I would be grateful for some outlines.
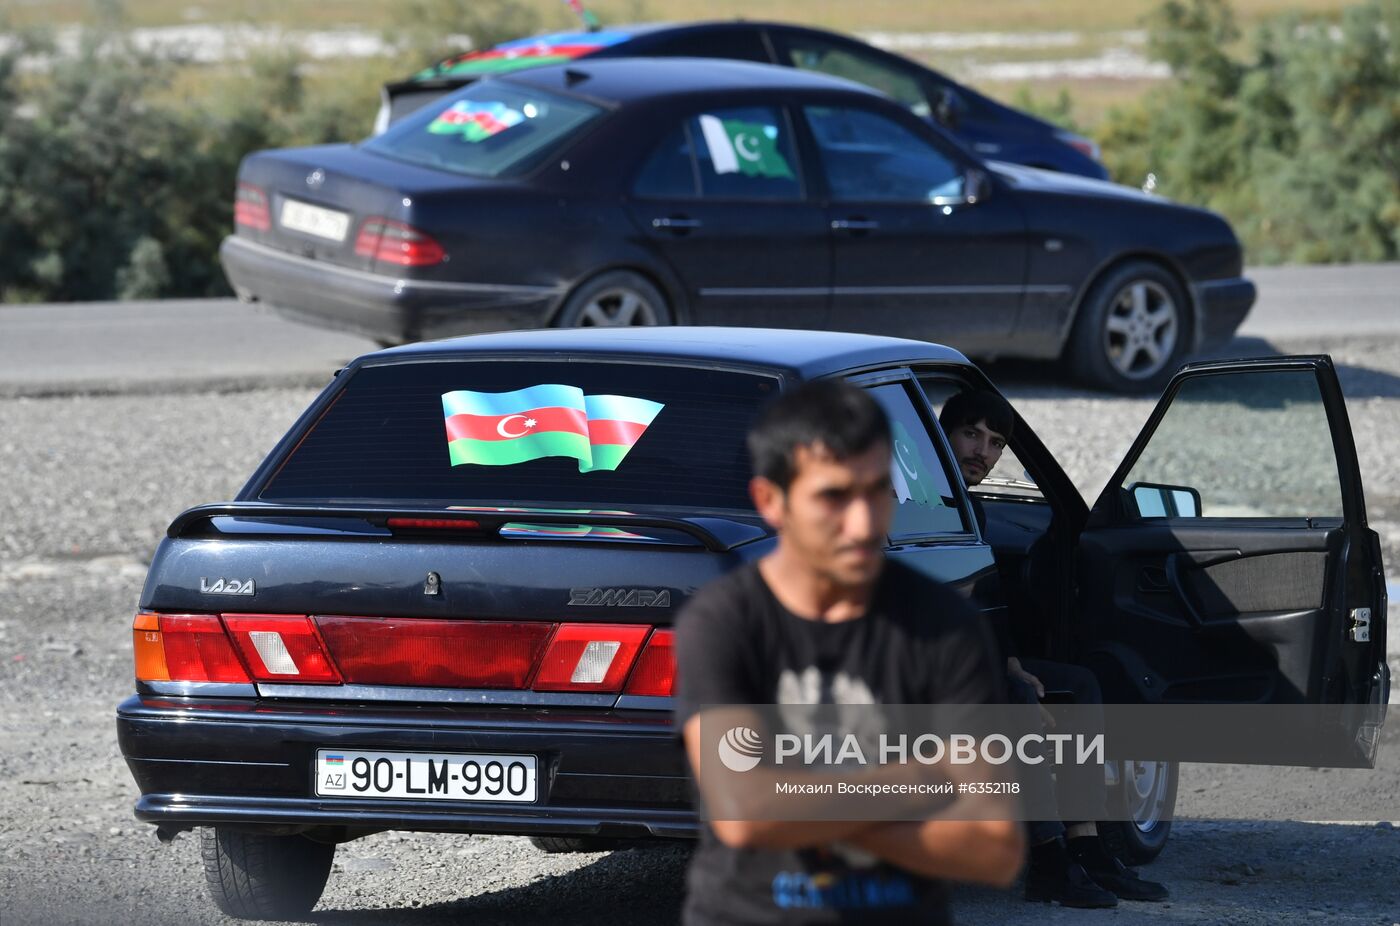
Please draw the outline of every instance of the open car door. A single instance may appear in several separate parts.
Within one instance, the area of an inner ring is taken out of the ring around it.
[[[1239,717],[1297,718],[1307,734],[1275,740],[1262,760],[1250,736],[1215,741],[1202,755],[1175,753],[1165,759],[1371,767],[1390,682],[1386,663],[1386,593],[1378,536],[1367,526],[1363,488],[1343,395],[1330,357],[1312,356],[1191,364],[1179,371],[1091,512],[1078,547],[1081,615],[1077,642],[1081,657],[1099,675],[1109,704],[1218,705]],[[1271,706],[1251,715],[1224,705]]]

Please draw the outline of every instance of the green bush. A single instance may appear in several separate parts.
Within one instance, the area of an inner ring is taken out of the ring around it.
[[[1149,171],[1156,176],[1158,193],[1220,211],[1234,224],[1255,263],[1395,260],[1400,257],[1400,1],[1372,0],[1344,10],[1337,22],[1288,16],[1258,28],[1242,52],[1234,53],[1240,34],[1225,0],[1172,0],[1153,14],[1149,52],[1172,67],[1176,80],[1142,104],[1113,112],[1097,133],[1112,174],[1123,183],[1140,184]]]
[[[86,30],[76,50],[64,54],[31,35],[0,57],[0,299],[7,301],[62,301],[228,294],[216,253],[221,238],[232,230],[232,197],[239,161],[248,152],[264,148],[345,140],[368,135],[381,74],[357,64],[358,78],[309,88],[300,56],[284,50],[257,53],[231,68],[194,68],[138,50],[118,23]],[[15,65],[22,52],[43,50],[47,68],[24,75]]]

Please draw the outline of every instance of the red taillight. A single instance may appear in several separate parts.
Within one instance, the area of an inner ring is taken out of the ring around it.
[[[376,216],[365,220],[362,224],[355,243],[355,253],[359,256],[397,265],[413,267],[434,265],[443,261],[445,253],[442,247],[430,236],[406,224],[382,217]]]
[[[237,186],[235,199],[234,220],[236,225],[263,231],[270,229],[271,225],[267,196],[263,190],[251,184],[240,182]]]
[[[299,615],[224,614],[223,622],[255,680],[261,682],[306,683],[340,683],[340,676],[327,654],[310,619]]]
[[[492,688],[524,688],[550,636],[553,624],[476,621],[318,616],[315,621],[346,683],[435,687]]]
[[[247,683],[251,680],[217,616],[209,615],[179,615],[161,614],[157,618],[168,678],[173,681]]]
[[[675,678],[674,631],[667,629],[657,629],[650,637],[627,683],[624,693],[630,695],[665,697],[672,697]]]
[[[673,631],[645,625],[483,621],[263,614],[186,615],[138,612],[132,628],[137,678],[142,681],[351,684],[608,693],[624,692],[631,695],[670,697],[674,684]]]
[[[387,526],[391,529],[414,530],[448,530],[479,531],[481,527],[480,521],[465,519],[438,519],[424,518],[390,517],[387,521]]]
[[[650,628],[644,625],[588,624],[561,624],[555,633],[531,688],[538,691],[567,691],[616,692],[620,690]]]

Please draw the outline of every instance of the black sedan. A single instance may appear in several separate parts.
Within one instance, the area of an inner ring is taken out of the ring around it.
[[[406,79],[383,87],[376,132],[443,96],[487,75],[506,73],[563,61],[612,57],[703,57],[769,63],[848,78],[882,91],[924,118],[938,123],[980,156],[1102,179],[1108,178],[1094,142],[994,100],[927,66],[832,31],[783,23],[738,20],[685,23],[651,23],[537,35],[450,57]]]
[[[238,917],[302,919],[323,891],[337,844],[384,830],[525,834],[546,850],[597,849],[616,839],[693,837],[698,826],[672,724],[672,619],[700,585],[773,549],[775,535],[751,507],[745,433],[765,400],[808,379],[840,378],[870,391],[899,434],[890,468],[897,502],[886,555],[958,590],[994,622],[1014,612],[1026,655],[1055,655],[1092,668],[1113,705],[1262,705],[1254,718],[1329,704],[1335,725],[1267,744],[1272,763],[1373,767],[1388,680],[1383,571],[1377,534],[1367,527],[1360,468],[1335,370],[1325,356],[1198,364],[1180,373],[1091,510],[1026,422],[1017,419],[1001,463],[970,495],[936,413],[955,393],[994,387],[957,352],[931,343],[826,332],[683,328],[504,333],[399,348],[359,358],[334,378],[230,503],[192,509],[176,518],[153,558],[132,629],[137,691],[117,709],[119,747],[141,792],[135,813],[164,836],[202,826],[204,879],[221,910]],[[1140,863],[1162,851],[1177,786],[1171,760],[1259,762],[1259,743],[1233,731],[1224,743],[1194,737],[1147,762],[1116,762],[1103,834],[1125,858]],[[1286,479],[1258,480],[1259,460],[1284,454]]]
[[[837,78],[763,65],[719,61],[638,59],[596,61],[536,69],[477,82],[363,143],[261,152],[244,159],[237,188],[236,231],[221,248],[224,267],[237,294],[316,322],[394,341],[502,328],[688,324],[826,328],[941,340],[974,355],[1064,359],[1084,381],[1124,391],[1158,387],[1187,352],[1230,338],[1255,300],[1236,237],[1221,217],[1108,183],[979,159],[933,126],[876,91]]]

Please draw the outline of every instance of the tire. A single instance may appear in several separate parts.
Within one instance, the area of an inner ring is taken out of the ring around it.
[[[1160,265],[1142,259],[1121,264],[1093,284],[1080,308],[1067,353],[1071,374],[1092,387],[1128,394],[1160,391],[1187,355],[1191,341],[1191,305],[1175,277]]]
[[[241,919],[281,921],[305,918],[319,900],[330,872],[335,844],[314,842],[300,835],[287,836],[255,834],[222,827],[201,829],[201,852],[208,890],[216,906],[226,915]]]
[[[585,282],[568,297],[556,318],[555,325],[562,328],[581,327],[633,327],[670,325],[675,323],[675,316],[663,293],[646,278],[632,271],[618,270],[603,273]]]
[[[1119,819],[1097,823],[1097,830],[1106,848],[1125,864],[1131,866],[1147,864],[1156,859],[1164,849],[1170,834],[1171,820],[1177,797],[1179,766],[1171,762],[1140,762],[1125,761],[1119,763],[1119,784],[1109,791],[1110,815]]]
[[[622,841],[590,836],[577,837],[569,836],[530,836],[530,841],[532,845],[544,852],[554,854],[566,853],[607,851],[623,847]]]

